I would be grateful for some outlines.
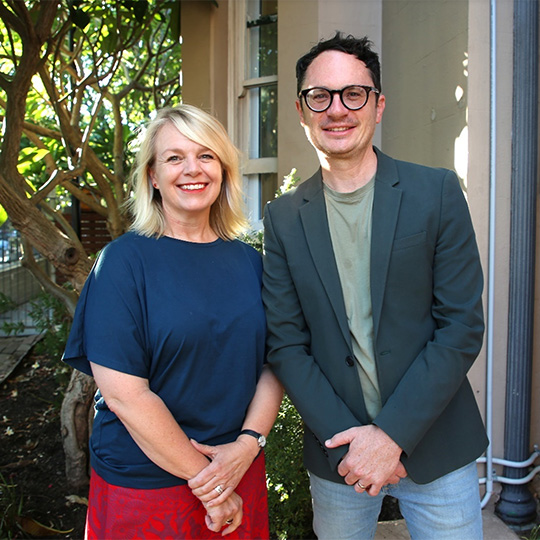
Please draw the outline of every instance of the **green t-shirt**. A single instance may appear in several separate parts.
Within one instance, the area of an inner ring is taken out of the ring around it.
[[[354,354],[368,414],[373,420],[381,408],[381,401],[375,361],[374,357],[372,308],[370,290],[370,257],[372,212],[374,189],[374,178],[365,185],[351,193],[339,193],[325,185],[324,190],[331,237],[341,283]]]

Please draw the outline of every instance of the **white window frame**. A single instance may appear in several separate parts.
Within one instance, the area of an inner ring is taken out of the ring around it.
[[[250,150],[258,141],[258,110],[259,102],[249,100],[249,90],[277,84],[278,79],[277,75],[252,78],[246,78],[246,66],[248,59],[247,10],[247,0],[235,0],[229,3],[229,60],[229,78],[230,82],[228,97],[228,120],[229,132],[234,142],[242,152],[242,159],[243,190],[246,195],[246,204],[252,228],[256,230],[262,228],[261,193],[260,174],[277,173],[278,163],[277,157],[250,158]]]

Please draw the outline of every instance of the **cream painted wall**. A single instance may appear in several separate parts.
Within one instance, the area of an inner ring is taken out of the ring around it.
[[[383,2],[383,43],[382,84],[387,103],[382,125],[383,149],[394,157],[429,165],[454,168],[454,146],[466,124],[467,82],[464,65],[467,58],[467,18],[468,2],[464,0],[399,1],[389,0]],[[463,93],[461,100],[455,97],[459,87]]]
[[[200,107],[216,116],[227,127],[227,113],[228,57],[227,53],[228,27],[228,0],[220,0],[218,8],[210,2],[186,1],[181,3],[182,67],[182,96],[183,102]]]

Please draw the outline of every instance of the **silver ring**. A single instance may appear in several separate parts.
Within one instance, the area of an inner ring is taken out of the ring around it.
[[[229,525],[233,523],[234,519],[232,518],[230,519],[228,519],[225,523]]]
[[[359,481],[358,480],[357,484],[360,489],[366,490],[366,486],[365,486]]]
[[[217,485],[214,489],[220,496],[223,492],[224,491],[221,485]]]

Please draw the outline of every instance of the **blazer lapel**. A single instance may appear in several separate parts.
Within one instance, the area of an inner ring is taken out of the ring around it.
[[[381,313],[390,259],[398,218],[402,192],[397,187],[399,180],[396,167],[393,160],[376,149],[378,160],[372,216],[371,259],[370,277],[374,333],[377,336]]]
[[[341,285],[333,251],[325,204],[320,170],[308,181],[310,184],[304,195],[305,203],[300,209],[300,215],[304,229],[304,233],[317,271],[335,313],[345,340],[351,346],[350,336]]]

